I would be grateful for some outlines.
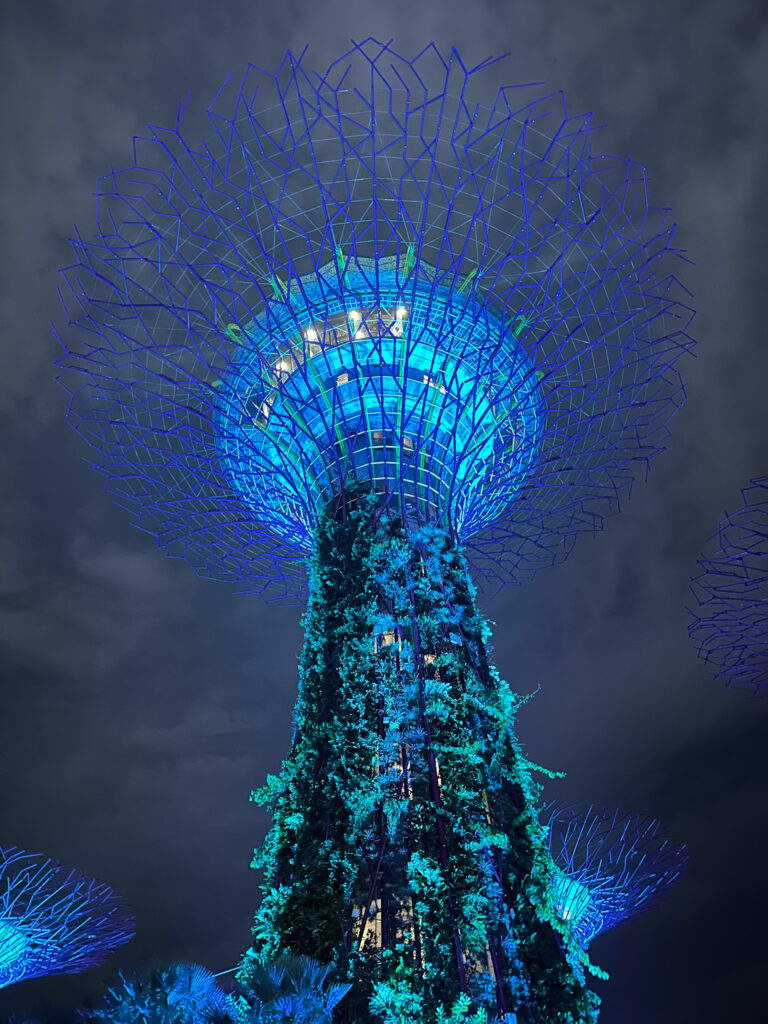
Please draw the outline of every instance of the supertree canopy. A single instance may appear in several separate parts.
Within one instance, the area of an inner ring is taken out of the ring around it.
[[[687,863],[686,848],[666,834],[657,820],[617,810],[551,805],[541,815],[549,830],[549,847],[556,869],[552,892],[556,911],[573,929],[584,947],[596,936],[628,918],[652,906],[663,892],[680,876]]]
[[[672,227],[664,211],[648,208],[644,170],[629,160],[593,155],[591,116],[567,117],[560,94],[536,98],[525,88],[502,88],[487,107],[476,103],[489,62],[468,71],[454,52],[445,60],[431,46],[412,62],[371,41],[342,56],[320,77],[288,53],[274,76],[254,68],[209,108],[211,133],[194,143],[177,126],[135,141],[135,165],[100,181],[98,236],[74,242],[77,264],[65,273],[70,316],[85,332],[62,360],[72,423],[99,451],[94,464],[109,477],[109,488],[170,551],[184,554],[200,572],[279,595],[302,587],[314,529],[324,505],[353,479],[372,481],[391,503],[444,526],[462,543],[477,574],[515,581],[565,556],[578,532],[594,532],[664,442],[667,421],[683,399],[674,361],[687,346],[689,312],[671,275]]]
[[[700,573],[692,579],[691,588],[697,607],[693,610],[689,633],[697,646],[700,657],[716,671],[716,678],[724,678],[728,685],[749,690],[760,696],[768,696],[768,476],[753,478],[743,492],[743,507],[722,521],[708,551],[698,561]]]
[[[0,988],[31,978],[60,973],[76,973],[101,963],[111,951],[128,941],[134,934],[133,921],[111,888],[43,856],[12,848],[0,848]]]
[[[258,797],[272,809],[273,826],[256,860],[265,870],[264,894],[242,976],[275,955],[310,956],[354,984],[340,1011],[344,1020],[366,1022],[372,1014],[424,1023],[467,1007],[549,1024],[592,1020],[595,1004],[584,988],[584,954],[569,937],[548,896],[551,864],[535,810],[536,790],[513,733],[515,700],[488,660],[488,628],[476,610],[468,563],[479,580],[517,581],[566,556],[578,532],[595,532],[660,448],[684,392],[674,363],[688,347],[689,311],[673,276],[673,224],[647,201],[644,171],[632,161],[593,155],[591,118],[566,116],[561,95],[535,96],[527,86],[489,93],[482,81],[494,61],[471,68],[429,46],[412,60],[369,38],[318,75],[289,53],[273,74],[253,68],[222,90],[209,110],[207,136],[181,122],[136,141],[134,165],[100,181],[97,235],[74,240],[76,263],[65,271],[65,303],[77,331],[60,362],[73,425],[91,444],[112,492],[171,554],[184,555],[198,572],[279,598],[309,597],[291,756]]]

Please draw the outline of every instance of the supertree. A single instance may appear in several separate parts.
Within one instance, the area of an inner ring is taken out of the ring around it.
[[[717,534],[711,539],[709,549],[698,561],[700,573],[691,580],[691,590],[697,606],[692,612],[688,631],[698,648],[699,656],[715,670],[715,677],[725,679],[729,686],[746,689],[759,696],[768,696],[768,476],[754,478],[742,492],[743,507],[719,523]]]
[[[593,938],[624,920],[654,905],[658,898],[682,873],[687,863],[686,847],[667,836],[656,819],[617,810],[597,809],[591,807],[550,805],[541,815],[549,830],[549,849],[557,871],[552,887],[554,905],[559,915],[571,928],[585,948]]]
[[[550,899],[551,863],[535,809],[537,790],[513,733],[516,700],[489,661],[487,625],[477,611],[468,566],[483,583],[518,582],[567,555],[577,534],[595,532],[664,444],[667,422],[684,397],[675,362],[687,348],[690,312],[671,272],[673,224],[647,201],[644,171],[630,160],[592,155],[592,119],[566,116],[562,95],[503,88],[482,107],[475,92],[493,60],[472,68],[430,46],[412,60],[369,38],[317,75],[289,52],[274,75],[251,66],[241,81],[227,84],[208,110],[210,137],[193,143],[181,121],[135,142],[134,166],[101,179],[96,236],[74,240],[76,263],[65,271],[65,301],[78,341],[63,340],[62,379],[71,396],[69,419],[97,452],[94,463],[114,495],[169,553],[185,557],[198,572],[276,598],[308,601],[291,755],[256,798],[270,805],[274,823],[254,862],[265,869],[264,893],[241,976],[279,954],[312,957],[354,984],[341,1009],[343,1020],[368,1021],[371,1011],[415,1022],[478,1007],[525,1023],[591,1020],[594,1002],[584,987],[583,952],[570,942]]]
[[[133,920],[111,888],[42,855],[29,853],[15,847],[0,848],[0,988],[31,978],[60,973],[76,973],[103,962],[112,951],[129,940],[134,934]]]

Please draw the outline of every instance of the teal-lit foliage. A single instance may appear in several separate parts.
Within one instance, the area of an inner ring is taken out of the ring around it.
[[[727,685],[749,691],[757,696],[768,697],[768,476],[754,477],[742,492],[742,507],[722,520],[715,535],[698,561],[699,571],[691,581],[691,592],[696,605],[690,611],[689,632],[698,649],[699,655]]]
[[[247,971],[242,972],[239,981],[246,994],[244,999],[239,1000],[240,1008],[239,1020],[244,1024],[330,1024],[334,1009],[350,988],[349,984],[336,983],[329,977],[331,969],[307,957],[281,957],[272,963],[263,965],[255,961],[249,963]]]
[[[401,521],[375,514],[375,495],[362,496],[329,509],[320,522],[310,569],[310,587],[292,753],[254,799],[272,809],[273,825],[253,863],[264,870],[263,899],[255,920],[253,949],[243,959],[242,974],[282,953],[311,955],[355,985],[340,1009],[343,1020],[358,1023],[375,1018],[419,1024],[516,1014],[518,1024],[583,1024],[596,1018],[596,999],[585,988],[583,955],[556,914],[548,893],[553,866],[534,809],[539,793],[514,736],[514,716],[519,702],[490,664],[487,650],[488,626],[476,610],[464,560],[445,533],[434,527],[408,530]]]
[[[213,975],[204,967],[193,964],[174,964],[169,966],[130,975],[121,973],[100,1005],[96,1009],[80,1011],[80,1019],[83,1024],[234,1024],[237,1020],[235,1002],[222,991]]]

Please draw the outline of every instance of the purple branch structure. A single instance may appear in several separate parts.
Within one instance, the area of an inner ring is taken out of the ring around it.
[[[768,476],[754,478],[742,492],[743,504],[739,510],[723,519],[708,549],[698,561],[700,572],[691,580],[691,590],[696,603],[688,632],[697,646],[699,655],[715,672],[715,678],[724,679],[729,686],[747,690],[758,696],[768,696]]]
[[[0,988],[31,978],[60,973],[76,973],[99,964],[115,949],[129,940],[134,934],[133,920],[111,888],[43,856],[12,848],[0,848]]]
[[[549,849],[558,872],[552,884],[552,901],[559,916],[570,924],[585,948],[594,937],[655,904],[660,896],[681,874],[687,863],[685,847],[665,833],[656,819],[617,810],[597,810],[592,807],[550,805],[542,811],[541,820],[549,829]]]

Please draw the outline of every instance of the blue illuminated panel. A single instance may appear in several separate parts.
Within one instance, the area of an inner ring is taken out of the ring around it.
[[[705,553],[699,560],[699,572],[691,582],[691,590],[696,603],[688,632],[698,647],[699,657],[714,670],[715,677],[726,681],[727,685],[745,690],[762,697],[768,695],[768,476],[753,478],[742,492],[743,506],[721,522]]]
[[[271,302],[272,324],[267,328],[264,316],[236,329],[241,358],[217,388],[222,455],[233,486],[240,490],[263,523],[270,523],[295,544],[308,547],[317,516],[327,502],[354,479],[370,483],[385,496],[401,501],[419,518],[438,520],[461,536],[478,532],[501,515],[523,482],[536,455],[541,425],[536,375],[508,328],[487,309],[480,313],[465,300],[424,280],[404,297],[393,259],[378,267],[378,289],[374,292],[361,272],[348,272],[340,296],[331,267],[320,268],[315,279],[305,279],[282,301]],[[489,338],[495,340],[494,360],[487,358]]]

